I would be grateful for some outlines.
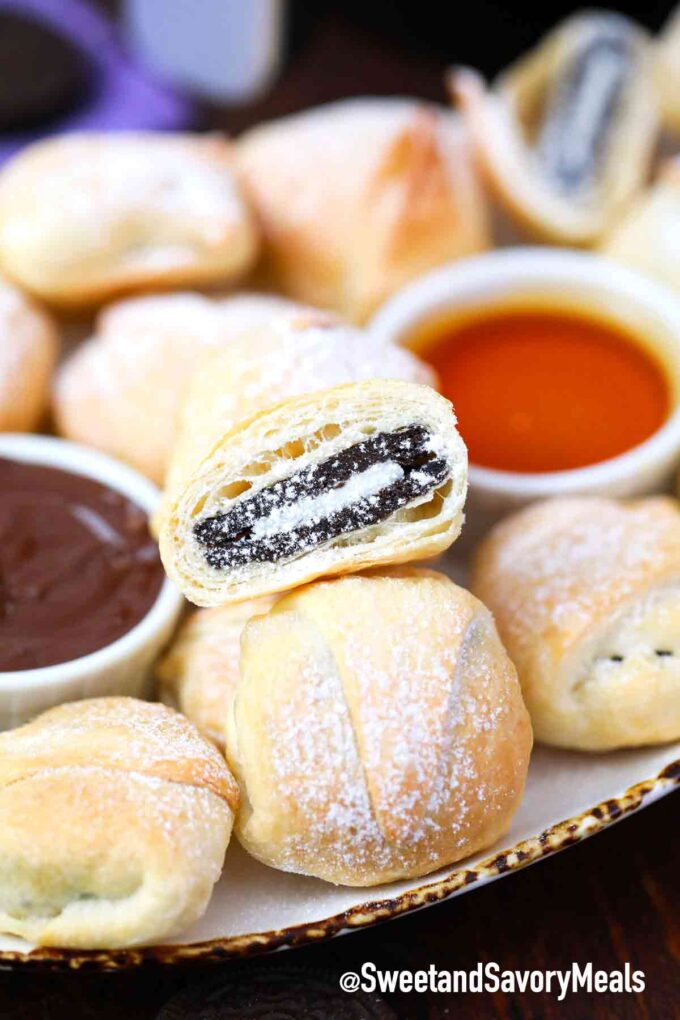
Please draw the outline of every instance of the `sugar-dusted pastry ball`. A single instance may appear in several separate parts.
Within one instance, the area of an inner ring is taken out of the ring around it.
[[[624,502],[600,498],[555,499],[538,503],[501,522],[480,546],[473,575],[473,589],[493,611],[500,633],[517,668],[538,741],[567,748],[602,751],[614,748],[659,743],[680,738],[680,504],[667,496]]]
[[[54,414],[58,431],[67,438],[96,447],[125,461],[161,485],[175,440],[181,406],[192,371],[206,350],[228,345],[244,330],[267,322],[272,316],[294,312],[298,306],[274,296],[244,293],[217,299],[189,291],[129,298],[109,305],[98,315],[94,335],[82,344],[58,370],[53,391]]]
[[[365,886],[426,874],[490,845],[507,830],[523,791],[532,739],[530,725],[513,667],[500,643],[491,615],[479,601],[441,574],[423,569],[400,569],[384,575],[357,575],[313,584],[284,596],[268,614],[249,621],[242,637],[241,675],[227,726],[227,756],[241,789],[242,807],[234,829],[245,848],[264,863],[283,870],[311,875],[339,884]]]
[[[202,733],[220,746],[224,746],[224,734],[228,710],[238,682],[241,637],[244,627],[253,616],[267,612],[276,599],[264,597],[218,608],[196,610],[183,623],[170,647],[156,667],[160,700],[178,709],[194,723]]]
[[[56,357],[58,344],[55,329],[49,317],[29,301],[21,291],[0,277],[0,431],[31,431],[39,425],[47,406],[50,380]]]
[[[365,322],[390,295],[427,270],[490,247],[486,205],[475,167],[469,134],[455,114],[436,105],[405,98],[355,98],[331,103],[254,127],[239,139],[235,149],[242,181],[257,213],[263,236],[262,276],[269,286],[296,299],[336,310],[354,322]]]
[[[0,734],[0,930],[43,946],[108,949],[160,941],[187,928],[203,914],[221,872],[238,798],[237,787],[219,751],[201,736],[186,718],[166,707],[122,696],[74,702],[49,710],[24,726]]]
[[[87,133],[56,136],[24,148],[0,172],[0,263],[7,274],[32,293],[57,306],[76,307],[98,304],[116,295],[160,288],[228,283],[244,273],[255,259],[258,245],[257,227],[233,174],[231,146],[221,137],[144,132],[117,132],[106,134]]]

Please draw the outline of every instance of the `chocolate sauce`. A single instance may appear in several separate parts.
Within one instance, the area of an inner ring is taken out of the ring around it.
[[[380,433],[335,455],[322,463],[308,466],[292,476],[241,500],[231,510],[204,519],[194,526],[194,533],[209,565],[217,569],[235,567],[254,562],[279,562],[296,556],[336,537],[379,523],[396,511],[443,484],[449,473],[448,463],[433,451],[429,431],[418,424],[390,433]],[[381,464],[394,466],[396,478],[369,493],[325,513],[319,513],[311,505],[309,518],[292,527],[276,529],[277,512],[288,506],[299,505],[300,501],[318,498],[339,489],[367,470]],[[270,519],[273,523],[258,534],[257,523]]]
[[[115,490],[82,476],[56,469],[0,458],[0,672],[30,669],[69,661],[103,648],[132,629],[148,612],[159,592],[164,576],[156,546],[149,534],[145,511]]]

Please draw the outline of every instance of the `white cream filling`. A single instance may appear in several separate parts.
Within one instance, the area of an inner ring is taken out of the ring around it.
[[[291,531],[304,524],[314,523],[350,506],[363,499],[374,497],[382,490],[403,478],[404,472],[399,464],[389,461],[376,464],[362,472],[353,476],[344,484],[337,488],[312,497],[306,497],[293,504],[275,509],[268,517],[259,520],[252,526],[251,539],[267,538],[280,533]]]

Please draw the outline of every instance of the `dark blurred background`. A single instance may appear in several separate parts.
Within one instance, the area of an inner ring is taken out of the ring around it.
[[[544,4],[531,0],[514,0],[504,3],[474,0],[466,4],[425,0],[287,0],[282,67],[270,89],[255,102],[226,108],[204,104],[208,119],[235,132],[265,117],[279,116],[312,105],[344,97],[371,94],[405,94],[443,101],[442,71],[451,64],[470,64],[492,78],[566,16],[593,5],[557,0]],[[676,5],[676,0],[625,0],[609,7],[632,17],[653,31],[658,31]],[[121,9],[122,3],[109,0],[108,9]]]
[[[371,94],[403,94],[444,101],[443,71],[450,64],[471,64],[491,78],[580,6],[558,0],[548,4],[475,0],[466,5],[416,0],[241,0],[242,5],[224,0],[0,0],[0,161],[42,133],[66,130],[216,127],[235,132],[262,120],[342,97]],[[622,0],[615,6],[655,32],[667,20],[674,0]],[[257,84],[227,95],[219,80],[245,78],[259,56],[275,72],[263,74]],[[217,88],[197,87],[197,79],[212,75]]]
[[[504,3],[475,0],[465,4],[422,0],[316,0],[290,0],[290,40],[292,52],[299,52],[329,19],[373,43],[376,47],[397,48],[408,52],[413,56],[472,64],[488,74],[494,74],[524,50],[534,44],[544,32],[570,13],[596,4],[551,1],[547,3],[514,0]],[[615,4],[601,5],[629,15],[653,30],[658,29],[674,7],[672,0],[623,0]],[[347,68],[349,88],[354,76],[361,79],[362,69],[357,63]]]

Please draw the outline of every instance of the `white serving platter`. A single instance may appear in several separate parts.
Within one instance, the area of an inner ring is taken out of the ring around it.
[[[567,752],[541,747],[534,747],[524,798],[508,833],[494,847],[426,877],[370,888],[335,887],[319,880],[275,871],[253,860],[232,839],[222,875],[205,916],[189,930],[167,944],[124,950],[87,952],[36,948],[18,938],[0,935],[0,967],[114,969],[130,968],[151,960],[170,965],[191,961],[204,962],[268,952],[318,941],[365,927],[473,890],[575,844],[658,799],[680,785],[680,742],[671,745],[603,754]],[[464,580],[465,567],[451,556],[437,564],[460,583]],[[619,837],[625,842],[625,826]]]
[[[154,959],[165,964],[206,961],[272,951],[319,940],[367,926],[472,890],[585,839],[664,795],[680,784],[680,743],[659,748],[592,756],[537,747],[532,757],[525,796],[508,834],[493,848],[425,878],[366,889],[335,887],[319,880],[277,872],[251,859],[234,841],[228,850],[224,871],[205,916],[193,928],[167,945],[106,952],[71,952],[57,949],[36,950],[23,940],[0,935],[0,966],[118,969]],[[625,843],[625,827],[619,837]]]

